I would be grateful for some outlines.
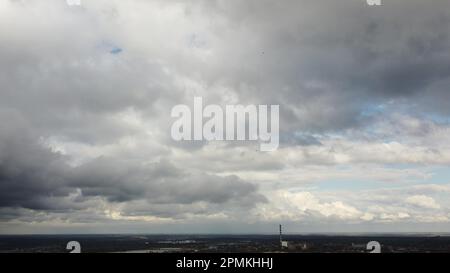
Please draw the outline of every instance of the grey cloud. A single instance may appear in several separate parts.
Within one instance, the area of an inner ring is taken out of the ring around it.
[[[117,203],[136,200],[144,200],[151,204],[191,204],[197,202],[204,202],[214,204],[221,204],[229,202],[245,205],[253,205],[259,202],[266,202],[265,197],[258,193],[258,189],[255,185],[233,176],[221,177],[199,173],[191,174],[167,162],[147,164],[114,158],[99,158],[77,167],[70,167],[66,162],[65,156],[54,152],[44,147],[26,134],[26,130],[2,130],[0,136],[0,208],[14,207],[56,212],[86,209],[90,203],[92,198],[105,198],[108,202]]]
[[[101,158],[90,163],[74,169],[72,186],[81,188],[85,196],[106,196],[110,201],[121,202],[139,199],[145,199],[152,203],[168,203],[187,204],[202,201],[213,203],[221,203],[248,198],[253,202],[265,201],[264,197],[256,193],[257,189],[255,185],[241,180],[235,176],[221,177],[203,174],[191,174],[176,167],[166,162],[150,164],[138,164],[124,160],[110,160]]]
[[[430,104],[423,104],[422,111],[446,114],[448,108],[441,99],[447,92],[443,89],[429,91],[433,83],[450,79],[450,55],[448,51],[450,41],[447,29],[450,24],[450,4],[445,1],[436,1],[427,6],[420,1],[390,1],[380,10],[367,8],[364,3],[358,4],[351,1],[327,1],[319,3],[312,1],[289,1],[282,4],[271,1],[253,1],[226,3],[217,1],[207,6],[208,10],[228,18],[230,25],[235,27],[222,35],[228,38],[247,38],[246,43],[235,43],[218,49],[223,58],[206,76],[209,81],[224,80],[237,88],[244,99],[248,97],[267,103],[280,103],[285,110],[282,120],[288,120],[281,129],[307,131],[338,131],[343,128],[365,126],[364,111],[368,105],[379,104],[394,100],[399,104],[409,105],[426,98]],[[244,60],[241,66],[234,67],[236,57]],[[243,83],[253,87],[244,89],[238,87]],[[433,107],[433,102],[440,102],[440,108]]]
[[[67,169],[64,164],[64,160],[60,154],[54,153],[41,147],[27,130],[20,127],[18,119],[14,119],[14,115],[5,115],[1,119],[3,125],[0,133],[0,206],[4,207],[9,206],[21,206],[27,208],[38,208],[42,206],[41,199],[46,197],[55,196],[65,196],[71,191],[64,182],[64,173]],[[8,122],[15,125],[17,128],[8,128]],[[4,119],[5,116],[10,119]]]

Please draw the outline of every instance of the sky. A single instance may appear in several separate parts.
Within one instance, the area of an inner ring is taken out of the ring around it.
[[[82,0],[80,6],[70,6],[63,0],[0,0],[0,234],[73,233],[276,233],[280,223],[287,233],[392,232],[449,232],[450,225],[450,1],[383,0],[383,6],[368,6],[365,0],[287,0],[279,1],[259,0],[237,1],[211,0],[162,1],[152,0]],[[246,141],[174,141],[171,137],[171,109],[178,104],[192,105],[194,97],[202,97],[205,104],[280,105],[280,147],[274,152],[260,152],[257,143]]]

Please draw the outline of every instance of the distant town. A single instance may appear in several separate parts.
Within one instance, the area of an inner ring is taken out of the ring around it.
[[[69,241],[76,241],[80,243],[82,253],[108,253],[112,252],[127,253],[281,253],[371,253],[367,248],[367,243],[373,241],[379,242],[382,253],[450,253],[450,235],[309,235],[298,235],[284,234],[281,242],[279,235],[274,235],[30,235],[0,236],[0,252],[7,253],[70,253],[66,246]]]

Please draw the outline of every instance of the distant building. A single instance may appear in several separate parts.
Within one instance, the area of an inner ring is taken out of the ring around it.
[[[279,228],[279,233],[280,245],[281,249],[286,248],[288,248],[288,243],[287,241],[283,241],[282,238],[282,226],[280,223]]]

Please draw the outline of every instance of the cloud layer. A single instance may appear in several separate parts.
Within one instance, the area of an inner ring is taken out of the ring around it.
[[[63,1],[0,0],[0,233],[169,231],[178,232],[270,232],[277,222],[287,223],[295,231],[446,231],[450,226],[450,168],[449,86],[450,82],[450,2],[443,0],[434,2],[386,0],[382,7],[368,7],[364,1],[183,1],[82,1],[81,7],[69,6]],[[259,153],[254,142],[175,142],[170,138],[171,108],[180,103],[191,105],[195,96],[203,96],[205,104],[280,104],[280,148],[272,153]]]

